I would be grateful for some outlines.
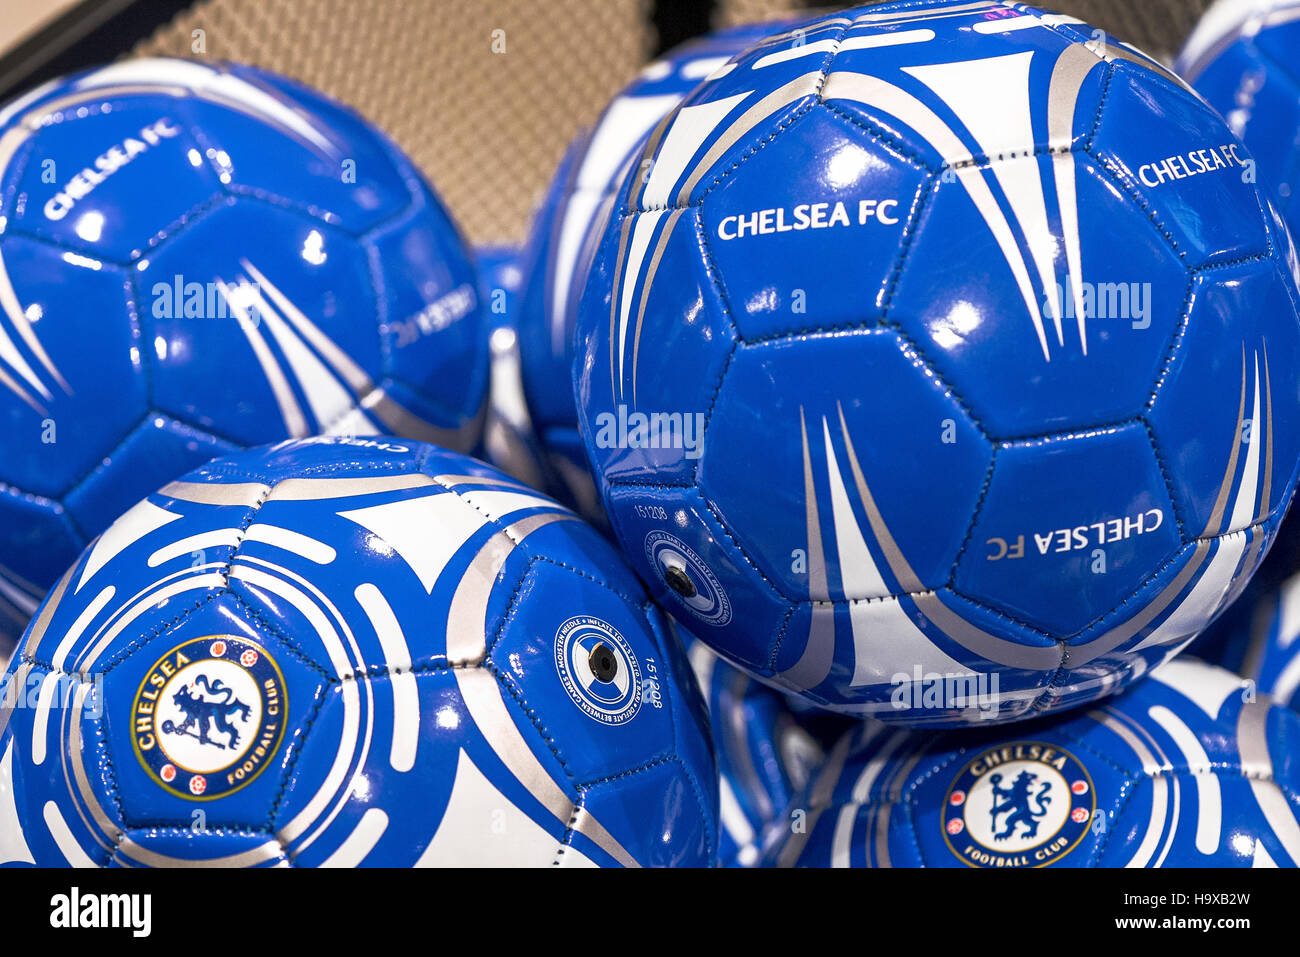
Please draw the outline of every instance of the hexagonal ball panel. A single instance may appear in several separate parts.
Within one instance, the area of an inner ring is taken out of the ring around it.
[[[204,163],[182,98],[171,96],[114,96],[110,93],[53,114],[32,136],[22,164],[10,167],[2,187],[15,193],[8,227],[93,257],[124,263],[147,251],[164,236],[184,225],[188,215],[223,193],[219,177]]]
[[[0,480],[43,495],[58,497],[83,478],[145,415],[148,405],[138,329],[125,275],[118,268],[38,242],[10,235],[0,245],[0,270],[8,275],[15,296],[0,321],[0,425],[5,436],[5,454],[0,459]]]
[[[730,310],[744,338],[753,339],[802,331],[858,325],[881,318],[886,289],[901,259],[907,225],[929,174],[919,165],[838,114],[822,108],[804,115],[748,159],[703,199],[704,248],[716,264]]]
[[[1003,445],[996,452],[993,475],[955,579],[957,590],[1061,639],[1073,635],[1110,611],[1157,572],[1181,545],[1178,523],[1145,426],[1137,423],[1092,433]]]
[[[742,547],[790,599],[863,599],[938,587],[945,583],[973,518],[992,452],[957,400],[892,330],[877,330],[793,338],[740,348],[726,376],[705,435],[698,485]]]
[[[1293,357],[1300,351],[1300,325],[1286,287],[1290,284],[1270,260],[1204,272],[1197,278],[1193,310],[1178,350],[1153,404],[1149,420],[1160,452],[1169,465],[1168,471],[1187,530],[1192,537],[1210,536],[1245,527],[1267,517],[1279,517],[1287,504],[1300,452],[1300,375]]]
[[[1144,408],[1187,303],[1189,276],[1173,249],[1137,204],[1101,175],[1086,156],[1001,161],[993,166],[1034,193],[1059,180],[1057,162],[1067,164],[1074,190],[1058,191],[1046,208],[1049,218],[1036,225],[1030,218],[1007,217],[1000,207],[983,214],[962,181],[941,181],[920,221],[888,313],[963,398],[986,431],[998,438],[1026,437],[1088,428],[1137,416]],[[1067,208],[1078,216],[1077,231],[1062,233],[1056,223]],[[1001,248],[991,228],[1017,230],[1015,243]]]
[[[136,280],[158,408],[228,439],[246,445],[324,432],[354,407],[364,383],[373,383],[380,373],[379,308],[366,252],[357,240],[294,212],[249,199],[231,199],[169,243],[139,271]],[[250,248],[248,237],[258,236],[257,249]]]
[[[1256,175],[1247,164],[1251,158],[1220,117],[1198,97],[1166,81],[1153,81],[1149,72],[1131,64],[1115,64],[1114,74],[1090,150],[1137,197],[1153,221],[1171,234],[1191,266],[1236,260],[1268,251]]]
[[[733,325],[721,306],[706,258],[701,254],[696,209],[639,213],[611,226],[595,258],[583,298],[578,342],[586,342],[576,367],[581,423],[597,469],[606,482],[689,482],[693,476],[697,459],[682,429],[689,425],[698,439],[698,423],[708,412],[735,341]]]

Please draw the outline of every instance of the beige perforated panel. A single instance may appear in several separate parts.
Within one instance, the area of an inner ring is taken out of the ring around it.
[[[809,11],[807,4],[794,0],[722,0],[716,7],[714,15],[714,23],[717,28],[758,21],[810,16],[834,7],[820,6]]]
[[[136,54],[194,56],[200,38],[207,56],[243,61],[291,75],[353,106],[384,128],[428,174],[473,242],[517,242],[525,233],[527,219],[570,139],[646,61],[655,46],[650,0],[354,0],[202,0],[137,48]],[[1105,28],[1154,54],[1171,56],[1211,0],[1061,0],[1049,5]],[[802,15],[808,8],[798,0],[720,0],[715,11],[715,25]]]
[[[473,242],[518,241],[530,212],[578,126],[594,120],[606,101],[634,75],[655,47],[647,0],[302,0],[202,0],[135,50],[140,55],[196,56],[194,44],[201,38],[208,57],[236,60],[275,70],[314,86],[352,106],[387,131],[427,173]]]

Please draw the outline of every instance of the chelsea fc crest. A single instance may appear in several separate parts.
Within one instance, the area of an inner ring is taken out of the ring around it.
[[[283,738],[287,700],[284,678],[274,659],[261,646],[234,636],[206,636],[180,644],[161,657],[146,674],[134,699],[131,721],[136,755],[153,779],[168,792],[190,800],[214,800],[246,786],[271,762]]]
[[[965,765],[948,789],[941,817],[948,849],[971,867],[1040,867],[1054,864],[1072,851],[1087,833],[1097,805],[1092,779],[1080,761],[1062,748],[1041,742],[1021,741],[983,750]]]

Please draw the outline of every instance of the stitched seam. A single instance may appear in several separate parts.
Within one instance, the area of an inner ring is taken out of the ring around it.
[[[699,500],[712,516],[714,525],[725,537],[735,550],[743,559],[759,576],[777,598],[783,601],[790,600],[776,583],[772,581],[754,561],[725,524],[714,504],[702,495],[699,495]]]
[[[199,436],[209,438],[216,442],[239,448],[246,448],[248,443],[227,439],[204,428],[195,426],[166,412],[150,407],[143,416],[127,429],[120,441],[111,449],[106,452],[102,458],[113,458],[138,436],[146,433],[153,419],[161,418],[184,427]],[[70,498],[103,473],[105,466],[98,464],[58,496],[62,500]]]
[[[990,490],[1000,449],[996,444],[992,450],[987,469],[972,512],[972,517],[965,536],[951,565],[946,585],[950,588],[954,588],[958,571],[962,564],[963,559],[972,542]]]
[[[103,716],[104,703],[99,701],[100,719],[93,722],[93,727],[99,750],[103,757],[103,776],[108,799],[116,812],[118,831],[113,837],[114,854],[125,837],[126,815],[120,792],[112,749],[105,733]],[[92,683],[90,692],[97,700],[101,694]],[[98,828],[91,826],[92,831]]]
[[[776,674],[776,665],[789,630],[790,624],[798,607],[798,602],[787,602],[786,609],[776,633],[766,668],[770,674]]]
[[[866,116],[855,113],[824,99],[819,99],[818,103],[833,115],[867,133],[872,140],[909,161],[914,165],[931,174],[938,174],[946,164],[942,164],[937,168],[931,165],[922,154],[911,145],[895,136]]]
[[[1194,269],[1189,276],[1179,321],[1168,341],[1164,356],[1157,371],[1155,379],[1149,392],[1145,407],[1147,414],[1151,412],[1171,373],[1175,359],[1180,351],[1190,325],[1197,281]]]
[[[1180,541],[1188,541],[1187,530],[1179,508],[1173,480],[1169,472],[1157,439],[1148,421],[1143,419],[1141,423],[1146,433],[1172,509]]]
[[[540,716],[529,704],[511,675],[498,667],[493,661],[485,660],[481,666],[494,676],[499,687],[503,689],[509,697],[524,714],[545,743],[558,762],[565,776],[572,782],[574,777],[563,755],[558,743],[547,729]]]
[[[456,486],[441,480],[438,476],[433,476],[423,473],[432,480],[435,484],[456,495],[459,501],[471,508],[483,518],[485,525],[489,525],[505,536],[517,548],[522,549],[524,554],[530,561],[539,557],[530,550],[524,547],[523,542],[525,536],[521,537],[515,532],[501,519],[492,516],[459,492]],[[538,504],[537,509],[546,508],[544,504]]]
[[[309,739],[310,732],[323,712],[326,699],[327,686],[318,686],[313,696],[311,705],[301,723],[301,732],[296,743],[291,736],[287,744],[292,750],[272,799],[268,815],[268,826],[275,832],[276,826],[293,783],[293,774]],[[289,854],[288,847],[284,842],[280,842],[286,856],[291,862],[293,856]]]
[[[748,145],[726,169],[715,169],[707,183],[702,179],[696,186],[696,190],[703,186],[697,200],[692,203],[641,205],[624,211],[635,215],[640,213],[702,206],[705,199],[740,167],[745,161],[765,148],[800,119],[813,111],[821,102],[820,98],[830,66],[838,52],[838,45],[847,32],[848,27],[840,27],[835,41],[837,48],[824,55],[819,72],[820,76],[813,90],[804,95],[809,101],[795,109],[766,134]],[[776,112],[760,120],[760,124],[769,121]],[[790,103],[777,110],[789,109]],[[752,129],[744,135],[752,133]]]
[[[23,223],[13,224],[6,230],[6,235],[18,236],[49,248],[95,260],[125,272],[131,270],[140,259],[149,254],[155,254],[169,241],[207,218],[210,213],[229,198],[224,192],[218,191],[191,207],[174,220],[158,230],[146,241],[144,249],[136,252],[126,260],[116,259],[93,247],[85,247],[51,237],[41,236],[24,228]]]
[[[160,622],[146,634],[133,640],[110,656],[98,672],[107,675],[138,649],[143,647],[162,634],[174,628],[196,611],[226,595],[231,593],[230,576],[231,566],[238,555],[248,528],[253,524],[259,511],[274,487],[265,488],[256,502],[251,505],[237,529],[235,545],[224,564],[224,568],[216,573],[225,581],[223,587],[211,589],[203,597],[192,602],[166,621]]]
[[[921,224],[930,203],[939,191],[941,180],[938,175],[932,175],[928,180],[923,182],[919,188],[903,230],[898,255],[880,300],[882,321],[902,333],[901,325],[891,321],[890,317],[908,258],[921,231]],[[916,344],[912,343],[918,355],[923,355]],[[925,361],[926,366],[933,368],[931,363]],[[959,399],[959,404],[965,404]]]
[[[247,583],[237,579],[233,581],[228,580],[228,595],[244,613],[279,643],[283,645],[290,656],[317,674],[325,681],[331,682],[339,678],[316,661],[278,624],[270,620],[256,604],[243,596],[238,589],[251,588]]]
[[[584,809],[585,796],[580,791],[577,802],[575,802],[564,833],[552,861],[552,866],[559,866],[562,862],[564,855],[571,846],[577,822]]]
[[[744,341],[740,329],[733,316],[729,296],[717,266],[700,215],[695,215],[693,225],[696,232],[697,242],[704,261],[705,271],[713,288],[716,301],[732,335],[732,342],[724,359],[705,411],[702,435],[706,433],[727,375],[737,350]],[[691,463],[691,481],[693,485],[698,481],[699,460]]]
[[[485,634],[484,639],[484,655],[477,661],[463,663],[478,665],[491,658],[497,646],[509,625],[516,619],[519,607],[519,601],[524,584],[531,574],[537,559],[529,559],[518,575],[511,590],[504,610],[497,625],[490,636]],[[453,662],[452,665],[461,665],[463,662]],[[494,591],[498,590],[495,586]]]
[[[576,789],[580,792],[588,791],[609,783],[627,778],[638,773],[677,761],[677,757],[670,753],[664,753],[641,763],[629,769],[609,775],[575,783]]]
[[[1188,258],[1188,252],[1182,249],[1177,239],[1156,212],[1155,207],[1133,186],[1122,176],[1121,172],[1108,158],[1089,149],[1085,154],[1094,160],[1097,174],[1117,189],[1126,194],[1129,198],[1143,213],[1174,252],[1185,269],[1192,268]]]
[[[546,564],[561,568],[583,579],[598,585],[633,606],[643,607],[644,598],[637,598],[618,589],[609,583],[588,572],[584,571],[561,560],[540,554],[532,559],[531,566]]]

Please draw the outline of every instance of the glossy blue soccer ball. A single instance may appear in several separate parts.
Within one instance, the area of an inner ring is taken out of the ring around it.
[[[483,457],[510,476],[535,488],[546,489],[552,485],[551,474],[542,464],[545,457],[531,422],[522,383],[522,360],[518,332],[519,300],[523,286],[522,250],[507,246],[489,246],[476,250],[480,283],[489,318],[490,390],[483,437]]]
[[[1081,704],[1116,691],[1179,650],[1242,590],[1293,495],[1300,452],[1299,263],[1286,228],[1246,174],[1248,152],[1198,96],[1155,60],[1070,18],[1018,6],[969,7],[929,2],[864,7],[764,39],[689,96],[642,150],[599,242],[579,310],[575,372],[584,434],[614,530],[634,566],[690,631],[749,672],[825,706],[906,724],[1004,721]]]
[[[1300,712],[1300,574],[1294,574],[1275,585],[1255,579],[1242,596],[1197,642],[1193,650],[1197,656],[1233,671],[1256,684],[1260,692],[1280,703]]]
[[[118,518],[58,582],[32,622],[5,677],[0,712],[0,855],[7,864],[303,866],[518,865],[710,865],[716,858],[717,784],[704,707],[684,654],[639,583],[600,535],[563,507],[467,456],[398,438],[319,438],[262,447],[214,461],[167,485]]]
[[[155,59],[125,61],[46,85],[0,109],[0,637],[15,639],[43,595],[89,540],[147,492],[217,455],[265,442],[320,433],[395,433],[469,451],[478,440],[487,382],[486,332],[472,268],[453,223],[410,161],[384,136],[341,105],[279,76],[242,66]]]
[[[1295,0],[1219,0],[1205,15],[1183,49],[1174,68],[1225,117],[1231,129],[1245,142],[1256,164],[1261,186],[1287,221],[1293,233],[1300,232],[1300,116],[1300,3]]]
[[[479,278],[481,298],[491,329],[513,325],[517,312],[517,302],[523,279],[520,263],[521,249],[508,245],[489,245],[477,247],[472,252]]]
[[[577,303],[592,253],[590,241],[640,144],[688,93],[753,42],[778,29],[778,22],[734,26],[683,44],[650,64],[608,104],[594,125],[579,134],[568,149],[535,216],[521,261],[524,277],[517,318],[527,427],[533,434],[515,453],[512,475],[536,474],[543,486],[603,527],[604,514],[580,434],[572,374]]]
[[[803,788],[822,761],[826,752],[854,720],[828,712],[796,713],[792,699],[727,663],[696,638],[687,643],[687,653],[708,707],[719,771],[719,858],[723,867],[755,867],[760,861],[764,834],[782,815],[791,798]]]
[[[1001,729],[924,734],[867,721],[840,740],[814,779],[786,810],[787,825],[770,833],[764,862],[773,866],[854,867],[1296,867],[1300,859],[1300,716],[1261,697],[1237,675],[1186,657],[1163,665],[1144,682],[1096,708]]]

